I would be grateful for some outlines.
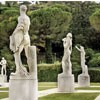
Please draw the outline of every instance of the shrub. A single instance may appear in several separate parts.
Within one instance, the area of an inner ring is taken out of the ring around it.
[[[94,51],[90,48],[88,48],[84,51],[86,51],[86,62],[87,66],[89,62],[93,57],[94,55]],[[91,66],[91,65],[90,64],[90,66]]]
[[[100,53],[95,53],[97,54],[94,54],[93,58],[90,60],[88,64],[90,65],[88,66],[95,67],[100,67]]]
[[[93,69],[89,69],[90,81],[93,82],[100,82],[100,68],[96,69],[98,68],[94,69],[96,68],[91,68]]]
[[[56,82],[57,81],[57,77],[61,70],[61,64],[59,63],[55,63],[53,64],[39,64],[38,67],[38,77],[39,83],[41,81],[46,82],[44,81],[49,82],[49,81],[52,82]]]
[[[97,69],[94,68],[92,68],[88,70],[90,77],[90,81],[93,82],[100,82],[100,68],[95,68]],[[75,77],[75,82],[79,81],[78,80],[78,75],[80,75],[82,71],[78,69],[79,70],[74,70],[73,73]]]
[[[58,74],[62,73],[62,70],[61,63],[57,62],[53,64],[47,64],[41,63],[43,64],[38,64],[38,81],[41,82],[57,82],[57,80]],[[89,73],[91,82],[100,82],[100,68],[91,68],[90,70],[89,68]],[[78,78],[78,74],[79,76],[82,72],[81,68],[79,69],[74,69],[73,72],[75,78],[75,82],[79,81],[77,80]],[[8,74],[12,72],[12,70],[8,70],[10,71]]]

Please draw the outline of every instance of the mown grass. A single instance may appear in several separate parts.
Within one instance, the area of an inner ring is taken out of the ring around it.
[[[0,100],[4,98],[7,98],[8,96],[8,92],[0,92]]]
[[[57,83],[55,82],[39,82],[38,85],[38,89],[39,91],[44,90],[55,88],[57,87]],[[0,91],[9,91],[9,88],[0,88]]]
[[[74,89],[76,90],[100,90],[100,87],[78,87],[76,88]]]
[[[8,91],[10,89],[8,88],[0,88],[0,91]]]
[[[100,83],[91,83],[91,86],[100,86]]]
[[[58,100],[94,100],[96,97],[97,95],[98,97],[99,93],[70,93],[66,94],[54,94],[39,98],[39,100],[53,100],[51,99]],[[44,90],[55,88],[57,87],[57,83],[55,82],[40,82],[39,81],[38,86],[39,91]],[[100,87],[76,87],[78,88],[74,88],[77,90],[100,90]],[[0,92],[0,99],[8,97],[8,92]],[[100,86],[100,83],[91,83],[91,86]],[[0,88],[0,91],[7,91],[10,89],[8,88]]]
[[[57,82],[40,82],[39,81],[38,86],[57,86]]]
[[[60,94],[56,93],[58,94],[54,94],[43,97],[39,98],[39,100],[93,100],[100,94],[98,93],[72,93],[62,94],[58,93]]]

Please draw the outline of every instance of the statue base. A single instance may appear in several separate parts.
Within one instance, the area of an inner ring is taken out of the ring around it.
[[[7,82],[7,76],[5,75],[0,75],[0,84],[1,86],[4,85],[5,82]]]
[[[81,74],[79,75],[78,76],[78,85],[81,87],[89,87],[90,85],[90,76],[89,75]]]
[[[25,76],[21,77],[23,76],[10,76],[9,89],[9,100],[38,100],[38,81],[35,77],[34,79],[34,75],[33,77]]]
[[[69,75],[59,74],[58,77],[58,91],[64,93],[70,93],[74,92],[74,75]]]

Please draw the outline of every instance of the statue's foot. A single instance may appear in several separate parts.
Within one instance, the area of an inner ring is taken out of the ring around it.
[[[16,73],[11,73],[11,75],[16,76],[16,75],[20,75],[20,72],[14,72]]]

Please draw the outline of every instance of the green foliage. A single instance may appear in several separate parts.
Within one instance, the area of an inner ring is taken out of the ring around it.
[[[90,17],[90,22],[92,26],[96,31],[100,32],[100,9],[97,9]]]
[[[55,8],[56,7],[61,9],[61,10],[69,12],[70,11],[70,7],[69,7],[64,4],[55,4],[50,6],[53,8]]]
[[[63,11],[62,9],[55,7],[45,7],[47,8],[40,9],[33,11],[33,12],[31,16],[32,22],[31,21],[32,25],[31,26],[34,31],[30,31],[33,39],[34,39],[35,43],[35,45],[41,46],[42,45],[38,45],[42,43],[44,45],[46,53],[46,62],[48,63],[52,63],[52,47],[51,43],[53,40],[58,41],[56,40],[61,40],[64,35],[65,37],[65,34],[70,24],[70,22],[72,18],[71,13]]]
[[[97,54],[94,54],[93,58],[90,60],[88,64],[90,65],[88,66],[95,67],[100,67],[100,53],[95,53]]]
[[[50,47],[52,47],[50,39],[46,39],[46,45],[45,43],[46,47],[45,45],[46,54],[45,56],[46,62],[47,63],[52,63],[53,62],[52,57],[53,57],[52,54],[52,48]]]
[[[33,12],[31,17],[32,21],[32,28],[34,29],[34,33],[40,36],[39,39],[43,39],[41,38],[46,39],[46,38],[53,39],[59,37],[60,39],[60,36],[64,34],[66,31],[68,26],[69,26],[71,19],[72,18],[71,13],[66,12],[61,10],[61,9],[54,7],[56,8],[52,8],[48,7],[49,8],[45,8],[37,10],[36,10]]]
[[[100,82],[100,69],[98,68],[99,69],[93,68],[95,69],[91,69],[89,70],[90,80],[92,82]]]
[[[47,95],[47,96],[39,98],[39,100],[54,100],[52,99],[57,100],[80,100],[81,97],[81,100],[93,100],[100,94],[98,93],[57,93],[55,94]]]
[[[57,80],[58,74],[62,73],[62,70],[61,63],[56,63],[54,64],[39,64],[38,67],[38,76],[39,82],[57,82]],[[91,82],[100,82],[100,76],[99,78],[100,74],[100,70],[98,67],[97,69],[93,68],[88,70],[90,76]],[[78,80],[78,75],[82,73],[82,70],[80,69],[74,69],[73,72],[75,78],[75,82],[79,81]]]
[[[98,68],[99,69],[93,68],[88,70],[90,77],[90,81],[93,82],[100,82],[100,69]],[[77,83],[78,79],[78,75],[82,73],[82,71],[80,70],[74,70],[73,73],[75,77],[75,80]]]
[[[87,63],[92,59],[94,55],[94,51],[90,48],[88,48],[84,51],[86,51],[86,63],[89,67],[92,66]]]
[[[1,57],[4,57],[7,61],[7,66],[11,68],[12,68],[13,65],[14,67],[14,63],[13,56],[7,47],[2,47],[4,48],[0,51]]]
[[[74,46],[72,53],[71,59],[72,63],[72,68],[73,70],[78,69],[82,68],[81,67],[80,62],[80,53]]]
[[[57,76],[59,72],[60,74],[61,64],[60,63],[57,63],[53,64],[39,64],[38,67],[38,76],[39,82],[53,82],[57,81]]]

